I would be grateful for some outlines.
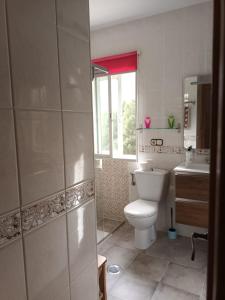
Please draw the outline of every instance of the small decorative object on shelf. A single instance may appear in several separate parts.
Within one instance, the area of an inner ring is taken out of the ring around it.
[[[170,129],[176,128],[175,127],[175,119],[174,115],[170,114],[168,117],[168,125]]]
[[[146,116],[144,121],[145,125],[145,128],[150,128],[151,126],[151,118],[148,116]]]

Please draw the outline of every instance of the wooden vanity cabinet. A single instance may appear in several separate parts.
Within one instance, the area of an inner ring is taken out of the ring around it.
[[[209,175],[207,174],[178,173],[175,173],[176,197],[176,222],[182,224],[201,227],[208,228],[208,211],[209,189]]]
[[[208,226],[208,202],[199,201],[195,200],[177,199],[176,202],[176,222],[178,223],[195,226],[207,228]]]

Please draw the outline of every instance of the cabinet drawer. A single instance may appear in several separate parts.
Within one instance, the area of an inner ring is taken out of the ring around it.
[[[176,198],[193,199],[203,201],[208,201],[209,199],[209,175],[195,174],[180,174],[178,173],[175,175],[176,179]]]
[[[208,203],[203,201],[177,199],[176,202],[176,222],[182,224],[195,226],[207,228],[208,226]]]

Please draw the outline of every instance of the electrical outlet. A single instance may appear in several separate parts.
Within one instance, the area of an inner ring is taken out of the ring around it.
[[[163,139],[151,139],[150,143],[152,147],[153,146],[163,146]]]

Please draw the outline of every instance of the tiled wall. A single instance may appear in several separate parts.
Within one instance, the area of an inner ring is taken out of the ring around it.
[[[125,206],[129,203],[129,188],[131,181],[131,177],[130,172],[136,169],[136,163],[127,161],[129,160],[106,158],[102,158],[102,168],[96,168],[95,171],[96,195],[97,209],[97,214],[99,219],[107,218],[114,220],[121,221],[125,220],[123,210]]]
[[[158,166],[170,169],[184,159],[179,150],[183,145],[183,79],[189,76],[196,75],[210,74],[212,62],[212,28],[213,10],[212,1],[208,2],[161,14],[97,30],[91,33],[91,54],[93,58],[128,52],[132,50],[138,50],[139,54],[137,79],[138,89],[138,108],[137,121],[138,127],[143,126],[145,116],[148,115],[152,118],[152,127],[159,128],[163,127],[168,127],[167,120],[169,114],[172,113],[175,117],[176,123],[181,125],[181,131],[171,130],[162,130],[154,131],[149,130],[142,134],[138,131],[139,141],[139,153],[138,160],[144,160],[151,157]],[[150,138],[164,138],[164,146],[170,148],[154,149],[150,149]]]
[[[152,120],[152,127],[167,127],[167,118],[170,113],[174,114],[177,123],[181,123],[181,130],[150,130],[143,132],[138,132],[138,161],[144,161],[147,159],[152,159],[152,166],[171,170],[182,161],[185,159],[183,144],[183,130],[182,126],[183,118],[183,81],[185,77],[196,75],[210,74],[212,61],[212,24],[213,10],[212,1],[169,12],[97,30],[91,33],[91,53],[93,58],[128,52],[134,50],[138,50],[139,54],[137,79],[138,87],[138,110],[137,121],[138,127],[143,126],[143,122],[146,115],[150,116]],[[159,229],[167,229],[169,225],[168,220],[169,220],[168,209],[165,204],[166,203],[170,206],[174,198],[174,188],[172,184],[169,195],[169,201],[165,202],[160,209],[160,215]],[[151,138],[161,138],[165,141],[163,147],[151,147],[150,142]],[[208,154],[197,156],[197,160],[205,160]],[[130,199],[134,190],[130,189]],[[120,202],[118,201],[118,207],[120,207]]]
[[[93,300],[98,299],[96,251],[96,230],[94,188],[92,117],[89,42],[89,9],[87,0],[0,0],[0,267],[0,300],[51,300]]]

